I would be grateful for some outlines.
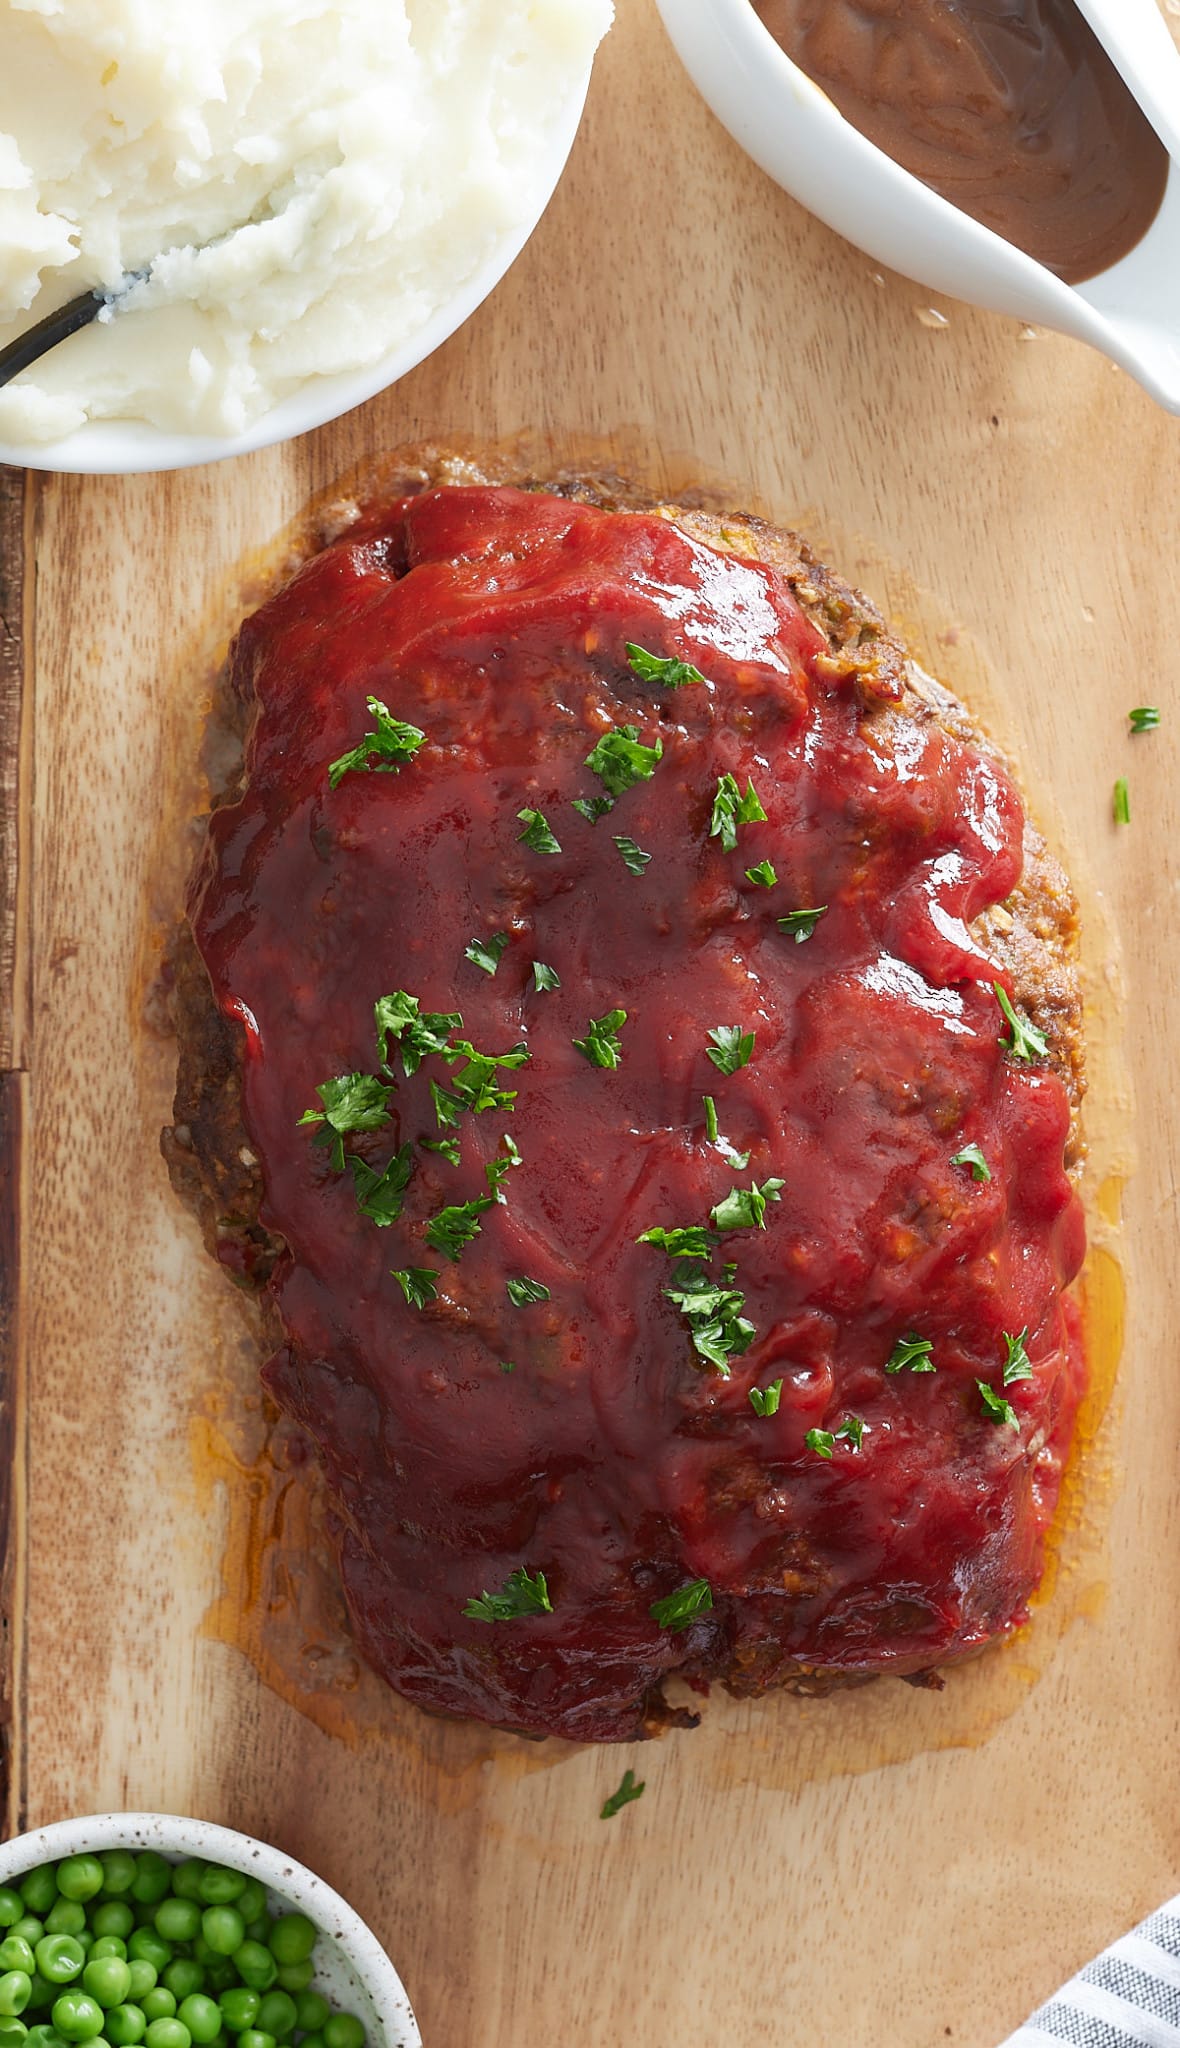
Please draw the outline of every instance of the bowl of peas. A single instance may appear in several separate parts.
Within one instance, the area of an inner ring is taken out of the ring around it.
[[[0,2048],[421,2048],[421,2038],[402,1984],[377,1939],[343,1899],[310,1871],[268,1844],[215,1824],[161,1814],[104,1814],[55,1824],[0,1844]]]

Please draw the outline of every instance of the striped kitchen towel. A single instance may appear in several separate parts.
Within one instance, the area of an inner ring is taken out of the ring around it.
[[[1004,2044],[1004,2048],[1048,2048],[1051,2042],[1070,2044],[1070,2048],[1180,2048],[1180,1900],[1177,1896],[1087,1965],[1044,2005]]]

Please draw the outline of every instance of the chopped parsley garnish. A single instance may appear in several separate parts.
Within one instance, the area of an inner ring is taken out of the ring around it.
[[[1130,823],[1130,805],[1128,784],[1126,778],[1118,778],[1114,785],[1112,804],[1114,821],[1118,824],[1126,825]]]
[[[755,887],[770,888],[776,886],[778,878],[772,862],[766,859],[745,870],[746,877]]]
[[[516,1370],[516,1361],[502,1361],[500,1364],[500,1371],[504,1374],[510,1374]]]
[[[343,1137],[345,1133],[375,1131],[391,1122],[387,1106],[393,1085],[370,1075],[355,1073],[336,1077],[316,1088],[323,1107],[319,1110],[307,1110],[299,1119],[299,1125],[323,1124],[326,1128],[317,1132],[313,1142],[330,1147],[331,1165],[336,1172],[343,1172],[345,1163]]]
[[[651,854],[641,849],[632,838],[624,835],[615,835],[614,842],[629,872],[635,875],[642,875],[652,858]]]
[[[1131,733],[1138,734],[1156,729],[1160,723],[1160,713],[1157,707],[1141,706],[1132,709],[1129,714]]]
[[[545,963],[534,960],[532,964],[533,981],[535,993],[557,990],[561,987],[560,978],[554,969]]]
[[[458,1261],[464,1249],[481,1231],[480,1216],[494,1206],[495,1197],[490,1195],[456,1205],[448,1205],[428,1221],[425,1228],[425,1238],[432,1247],[453,1261]]]
[[[816,1428],[807,1431],[804,1440],[806,1447],[825,1460],[831,1460],[837,1442],[843,1439],[849,1441],[855,1450],[859,1450],[862,1442],[865,1426],[861,1418],[851,1417],[834,1432]]]
[[[976,1182],[989,1182],[992,1178],[991,1170],[983,1153],[977,1144],[969,1144],[952,1156],[951,1163],[957,1166],[965,1166],[970,1168],[972,1177]]]
[[[518,818],[525,825],[525,829],[517,838],[539,854],[553,855],[560,854],[562,850],[543,813],[536,808],[525,808],[518,812]]]
[[[711,1610],[713,1606],[712,1588],[706,1579],[698,1579],[678,1589],[669,1595],[652,1603],[648,1610],[660,1627],[676,1633],[689,1626],[698,1616]]]
[[[755,1046],[755,1032],[743,1033],[739,1025],[715,1027],[707,1034],[713,1042],[707,1049],[707,1056],[723,1075],[731,1075],[749,1062]]]
[[[912,1333],[898,1340],[885,1366],[885,1372],[895,1374],[907,1369],[915,1373],[929,1373],[937,1370],[933,1357],[933,1343]]]
[[[649,1243],[667,1252],[670,1257],[677,1258],[708,1259],[715,1248],[716,1240],[706,1226],[692,1226],[668,1229],[661,1226],[654,1226],[637,1237],[637,1243]]]
[[[756,1413],[762,1417],[771,1417],[778,1413],[780,1407],[783,1378],[780,1377],[764,1389],[753,1387],[749,1390],[749,1400]]]
[[[744,1171],[749,1162],[750,1153],[740,1151],[720,1134],[714,1098],[707,1095],[702,1098],[705,1110],[707,1140],[735,1171]]]
[[[462,1609],[465,1616],[489,1623],[512,1620],[536,1613],[553,1611],[545,1575],[541,1570],[531,1576],[526,1567],[520,1567],[511,1573],[500,1592],[485,1592],[469,1600]]]
[[[985,1381],[977,1379],[976,1383],[982,1399],[984,1408],[989,1420],[996,1424],[1005,1424],[1019,1430],[1020,1424],[1015,1410],[1009,1402],[999,1394]]]
[[[361,1213],[381,1227],[389,1226],[400,1216],[406,1191],[413,1171],[413,1146],[406,1143],[393,1155],[384,1169],[378,1172],[357,1156],[349,1155],[347,1163],[353,1175],[357,1204]]]
[[[440,1276],[437,1269],[423,1268],[392,1269],[392,1275],[398,1282],[409,1305],[422,1309],[436,1298],[438,1293],[437,1282]]]
[[[572,801],[572,807],[591,824],[595,824],[599,818],[609,813],[614,807],[614,798],[607,796],[596,796],[592,798],[577,798]]]
[[[1015,1059],[1028,1060],[1048,1057],[1048,1045],[1042,1033],[1017,1015],[1005,990],[1001,984],[993,983],[993,990],[1010,1029],[1010,1036],[1001,1036],[999,1042]]]
[[[629,725],[621,725],[613,728],[602,736],[586,759],[585,765],[597,775],[612,798],[617,798],[639,782],[651,777],[663,754],[663,741],[658,737],[650,748],[639,740],[639,728]]]
[[[777,919],[779,929],[787,935],[795,938],[796,943],[803,943],[811,938],[821,917],[826,913],[828,905],[807,909],[797,909]]]
[[[677,689],[690,684],[703,684],[706,679],[699,669],[692,664],[674,657],[661,657],[653,654],[634,643],[628,642],[625,647],[629,665],[638,679],[672,689]]]
[[[383,703],[374,697],[367,697],[367,706],[377,729],[364,735],[359,745],[329,765],[329,785],[334,790],[345,774],[351,771],[399,772],[402,766],[413,757],[425,740],[425,732],[411,724],[394,718]]]
[[[785,1183],[780,1178],[770,1178],[761,1187],[754,1181],[748,1189],[734,1188],[711,1210],[711,1217],[715,1228],[721,1232],[751,1228],[765,1229],[765,1212],[768,1201],[779,1202],[781,1189]]]
[[[732,774],[726,773],[719,777],[712,812],[710,835],[720,837],[723,850],[732,851],[736,848],[738,828],[743,825],[765,821],[767,815],[750,779],[747,784],[746,794],[742,796],[739,784]]]
[[[509,942],[508,934],[498,933],[485,941],[475,937],[465,948],[465,958],[490,975],[496,974],[501,957]]]
[[[468,1040],[458,1040],[447,1051],[448,1060],[464,1059],[466,1063],[452,1078],[452,1087],[447,1091],[431,1080],[430,1091],[439,1127],[455,1126],[463,1112],[479,1115],[495,1109],[510,1109],[516,1098],[517,1091],[500,1089],[495,1080],[497,1069],[504,1068],[513,1070],[526,1064],[531,1055],[523,1043],[498,1056],[478,1053]]]
[[[1027,1327],[1016,1336],[1003,1332],[1007,1355],[1003,1370],[1003,1384],[1007,1386],[1016,1382],[1033,1378],[1033,1368],[1025,1347],[1028,1332]]]
[[[601,1018],[590,1020],[585,1039],[574,1039],[572,1042],[590,1064],[610,1070],[618,1069],[623,1054],[618,1031],[627,1020],[627,1012],[622,1009],[614,1009]]]
[[[506,1204],[507,1198],[500,1185],[509,1172],[523,1163],[521,1154],[510,1136],[506,1134],[503,1139],[504,1154],[486,1163],[484,1170],[490,1193],[498,1204]]]
[[[633,1771],[629,1767],[624,1773],[618,1789],[606,1799],[600,1811],[600,1819],[606,1820],[615,1816],[627,1804],[639,1799],[645,1790],[645,1781],[636,1781]]]
[[[730,1377],[730,1359],[747,1351],[756,1334],[755,1326],[743,1315],[745,1295],[732,1285],[738,1268],[731,1264],[722,1268],[721,1285],[702,1260],[680,1257],[673,1263],[672,1283],[662,1291],[680,1312],[689,1328],[696,1352],[724,1378]]]
[[[440,1139],[420,1139],[423,1149],[443,1156],[454,1166],[460,1166],[460,1142],[458,1138]]]
[[[551,1299],[551,1290],[545,1285],[526,1276],[507,1278],[505,1285],[509,1300],[515,1307],[522,1307]]]
[[[414,1074],[426,1056],[446,1053],[451,1030],[460,1028],[463,1020],[460,1013],[421,1013],[418,998],[402,989],[376,1000],[374,1011],[379,1057],[388,1070],[390,1037],[398,1042],[404,1073],[408,1078]]]

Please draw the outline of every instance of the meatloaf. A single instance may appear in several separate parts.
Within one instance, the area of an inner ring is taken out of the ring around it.
[[[889,1673],[923,1682],[1019,1626],[1036,1583],[1085,1372],[1072,1282],[1085,1242],[1075,1179],[1082,1066],[1074,900],[1001,759],[955,700],[916,667],[871,605],[822,567],[802,540],[753,519],[639,504],[607,486],[522,487],[424,480],[362,513],[241,626],[227,672],[245,763],[210,815],[176,962],[179,1089],[164,1152],[218,1259],[262,1300],[268,1390],[315,1444],[334,1511],[341,1577],[358,1645],[391,1686],[425,1708],[539,1735],[622,1741],[690,1720],[683,1688],[815,1692]]]

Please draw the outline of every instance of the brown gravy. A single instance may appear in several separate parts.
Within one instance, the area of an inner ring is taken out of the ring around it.
[[[848,120],[891,157],[958,207],[1073,284],[1106,269],[1136,246],[1156,216],[1168,178],[1169,156],[1072,0],[752,0],[755,10],[787,54],[825,91]]]

